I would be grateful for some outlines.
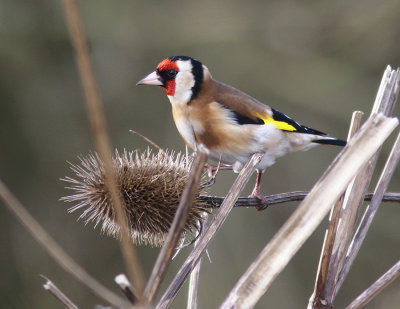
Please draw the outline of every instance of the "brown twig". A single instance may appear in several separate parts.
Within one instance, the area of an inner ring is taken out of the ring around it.
[[[383,275],[361,294],[346,307],[346,309],[358,309],[363,308],[386,287],[397,278],[400,276],[400,259]]]
[[[156,294],[165,275],[168,266],[169,266],[173,253],[176,248],[182,232],[184,228],[187,216],[194,197],[194,195],[198,188],[204,165],[207,159],[205,151],[197,150],[191,169],[188,181],[185,187],[172,224],[162,248],[159,254],[156,262],[153,268],[152,273],[146,287],[144,294],[144,300],[146,305],[152,302]]]
[[[268,206],[277,205],[290,202],[301,201],[309,194],[309,191],[293,191],[265,196]],[[253,207],[262,206],[262,202],[256,198],[241,197],[235,203],[234,207]],[[200,197],[207,204],[203,207],[213,208],[212,209],[220,207],[225,198],[226,197],[222,197],[204,196],[204,195]],[[383,197],[383,202],[389,202],[400,203],[400,193],[390,192],[386,192]],[[371,201],[374,193],[367,193],[364,197],[364,201]]]
[[[352,180],[363,165],[376,151],[398,124],[398,119],[384,117],[383,115],[378,115],[368,120],[352,140],[348,144],[316,184],[310,193],[276,234],[242,276],[223,303],[220,308],[252,308],[271,285],[273,281],[319,224],[343,192],[348,183]]]
[[[45,284],[43,284],[43,288],[47,291],[63,304],[64,307],[68,309],[78,309],[78,306],[73,303],[54,283],[44,276],[42,275],[40,276],[46,280]]]
[[[29,213],[26,209],[8,189],[0,179],[0,197],[4,202],[6,206],[17,218],[30,233],[32,236],[48,253],[61,267],[72,275],[96,295],[113,305],[117,307],[129,308],[130,304],[109,290],[87,273],[85,269],[75,262],[56,242],[44,229]]]
[[[188,276],[196,265],[212,240],[221,227],[227,217],[239,195],[248,181],[253,172],[255,167],[261,159],[262,155],[260,154],[254,154],[240,172],[228,193],[218,212],[206,229],[199,238],[197,246],[192,251],[187,258],[162,297],[156,308],[168,308],[174,299],[176,295]]]
[[[130,280],[134,286],[134,291],[140,301],[144,282],[142,271],[128,232],[128,227],[127,218],[123,209],[123,203],[117,190],[116,179],[113,171],[111,158],[112,158],[110,143],[106,130],[106,123],[103,110],[92,67],[89,56],[83,24],[81,20],[79,11],[76,0],[63,0],[64,8],[67,20],[68,28],[70,33],[72,44],[75,50],[75,54],[85,95],[88,114],[90,120],[92,131],[94,137],[98,152],[104,163],[105,172],[107,176],[106,181],[112,198],[118,224],[120,226],[121,248],[122,253]]]
[[[150,139],[141,134],[136,131],[132,129],[130,129],[129,132],[136,135],[144,140],[150,144],[154,147],[159,150],[163,150],[162,149],[160,146]]]

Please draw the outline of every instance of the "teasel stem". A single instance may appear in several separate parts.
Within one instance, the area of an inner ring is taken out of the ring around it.
[[[121,246],[121,250],[127,269],[128,276],[133,285],[133,289],[140,303],[142,297],[144,282],[144,278],[141,267],[132,243],[128,234],[128,222],[123,210],[123,205],[116,186],[116,178],[113,172],[111,158],[111,151],[110,142],[106,130],[106,123],[103,110],[90,59],[86,41],[86,36],[76,0],[63,0],[64,8],[72,44],[75,50],[76,61],[78,66],[85,95],[87,110],[91,125],[92,131],[98,151],[104,162],[108,185],[112,198],[117,221],[120,227]]]

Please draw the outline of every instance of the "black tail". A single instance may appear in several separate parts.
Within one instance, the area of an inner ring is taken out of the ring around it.
[[[333,139],[326,138],[328,139],[322,139],[314,140],[313,143],[328,145],[345,146],[347,142],[343,140],[337,139],[331,138]]]

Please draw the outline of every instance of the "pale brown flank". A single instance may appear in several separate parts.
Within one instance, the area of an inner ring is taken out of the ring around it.
[[[255,142],[253,125],[247,126],[239,126],[232,122],[231,115],[228,109],[232,109],[253,120],[256,120],[256,114],[266,118],[271,116],[272,113],[268,107],[251,97],[231,87],[213,80],[206,73],[203,85],[202,90],[197,98],[186,104],[178,106],[173,103],[173,116],[176,124],[181,123],[189,124],[194,134],[195,142],[203,144],[212,151],[222,150],[241,155],[247,154],[251,148],[249,144]],[[186,137],[181,133],[187,145],[192,147]],[[223,106],[230,108],[224,108]]]

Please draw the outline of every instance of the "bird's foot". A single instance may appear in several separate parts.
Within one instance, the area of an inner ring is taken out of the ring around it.
[[[255,198],[259,199],[261,203],[258,205],[254,207],[259,211],[265,210],[268,206],[268,203],[266,197],[259,192],[255,192],[253,191],[251,195],[247,196],[250,198]]]
[[[222,165],[220,165],[220,163],[216,166],[206,163],[204,166],[204,167],[207,172],[209,179],[209,181],[204,184],[203,187],[208,187],[213,185],[214,184],[215,184],[216,175],[218,174],[219,170],[232,170],[232,166]]]

